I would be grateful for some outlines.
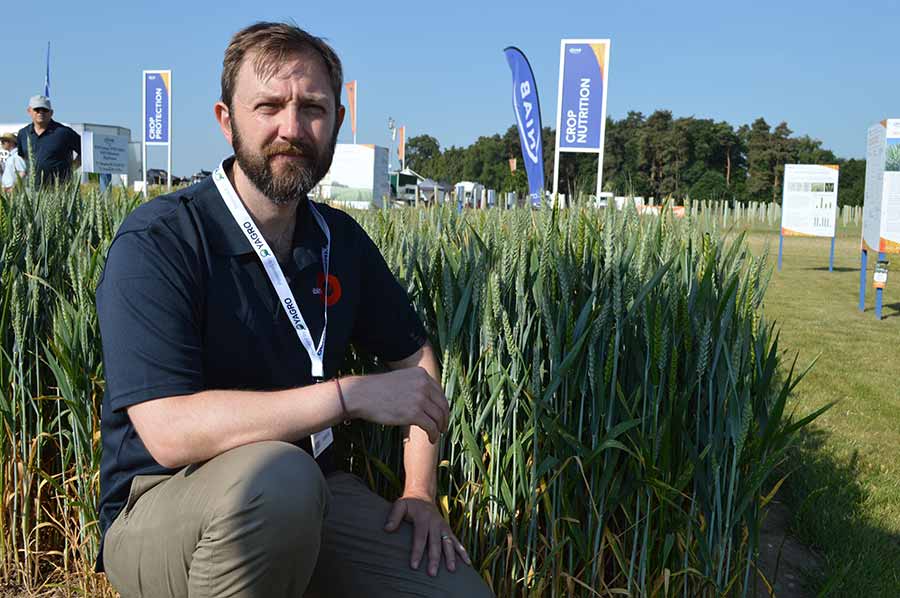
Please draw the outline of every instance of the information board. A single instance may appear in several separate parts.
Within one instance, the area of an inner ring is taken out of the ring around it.
[[[785,164],[782,206],[782,235],[834,238],[837,213],[837,201],[839,170],[838,165],[813,165]]]
[[[87,130],[82,133],[82,150],[81,155],[82,167],[85,172],[109,174],[127,174],[129,170],[128,148],[130,136],[112,135],[102,134]]]
[[[881,319],[883,290],[887,280],[887,267],[886,254],[900,254],[900,119],[887,119],[871,126],[868,131],[867,140],[866,166],[860,272],[859,307],[861,311],[865,309],[866,277],[868,254],[871,250],[879,256],[873,283],[876,288],[875,315],[877,319]]]
[[[900,119],[888,119],[869,127],[867,139],[866,170],[863,218],[862,249],[881,253],[900,253]]]

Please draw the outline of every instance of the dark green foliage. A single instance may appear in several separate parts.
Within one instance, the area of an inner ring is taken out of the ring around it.
[[[760,318],[768,271],[764,258],[751,258],[741,238],[726,243],[708,218],[639,218],[635,211],[480,211],[459,215],[447,208],[355,214],[373,237],[422,314],[442,364],[443,384],[451,404],[452,422],[443,446],[438,496],[482,571],[499,596],[583,596],[627,594],[685,596],[743,595],[751,578],[765,491],[776,481],[770,477],[796,433],[809,419],[794,421],[785,411],[787,396],[802,375],[783,368],[776,332]],[[402,456],[400,438],[386,429],[354,424],[353,466],[388,497],[399,491]],[[354,361],[356,371],[367,371],[372,362]]]
[[[696,200],[715,200],[730,199],[726,182],[725,176],[718,172],[712,171],[707,171],[698,181],[691,186],[690,191],[690,198]]]
[[[781,202],[784,164],[850,164],[861,161],[840,159],[809,136],[794,137],[784,121],[773,129],[763,118],[737,128],[726,122],[692,117],[674,118],[670,111],[660,110],[648,116],[631,111],[621,120],[607,119],[604,145],[603,190],[619,195],[630,194],[658,199],[671,196],[679,203],[688,195],[696,197],[692,191],[701,179],[706,180],[697,191],[720,190],[718,173],[725,180],[725,190],[717,197],[740,201]],[[525,192],[528,180],[510,181],[508,158],[518,158],[521,170],[521,151],[516,127],[512,126],[501,135],[481,137],[468,147],[452,147],[442,151],[437,140],[429,135],[414,136],[409,142],[409,165],[419,173],[451,184],[463,180],[474,180],[496,190]],[[595,155],[564,153],[560,156],[559,191],[571,199],[596,192],[597,159]],[[543,133],[545,183],[547,190],[552,190],[555,133],[545,126]],[[847,182],[852,191],[844,194],[845,176],[842,168],[840,187],[841,205],[859,205],[855,170]]]
[[[841,163],[839,184],[838,191],[838,202],[840,206],[862,206],[864,201],[866,160],[862,159],[850,159]]]

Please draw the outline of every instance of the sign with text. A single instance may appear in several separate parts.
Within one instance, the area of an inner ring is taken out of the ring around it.
[[[863,219],[862,248],[881,253],[900,253],[900,119],[887,119],[869,127],[867,140],[866,168]]]
[[[839,170],[838,165],[808,165],[786,164],[784,172],[784,181],[782,205],[782,234],[786,236],[834,237],[837,212],[837,201]]]
[[[518,129],[522,154],[529,185],[529,197],[533,206],[539,206],[544,192],[543,147],[540,107],[535,79],[530,64],[522,51],[514,47],[508,47],[503,51],[512,73],[512,101]],[[515,158],[510,158],[510,170],[515,172],[516,166]]]
[[[563,151],[588,151],[599,152],[601,148],[605,123],[606,103],[606,66],[608,62],[609,40],[562,40],[560,67],[559,110],[558,114],[559,148]]]
[[[85,172],[108,174],[127,174],[129,170],[129,136],[100,134],[86,129],[82,135],[82,150],[81,155],[82,167]]]
[[[888,270],[889,262],[885,260],[879,260],[876,264],[873,274],[873,288],[880,289],[884,289],[886,285],[888,277]]]
[[[597,197],[602,190],[602,171],[608,90],[610,39],[562,39],[560,47],[560,53],[553,194],[557,196],[559,173],[559,152],[585,152],[598,154]]]
[[[170,137],[171,115],[171,70],[154,70],[152,71],[143,71],[143,142],[148,145],[164,145],[169,143]]]

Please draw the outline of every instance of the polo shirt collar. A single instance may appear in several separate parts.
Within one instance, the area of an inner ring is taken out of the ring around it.
[[[55,120],[51,119],[43,134],[40,135],[46,134],[57,128],[60,125]],[[31,135],[39,136],[36,131],[33,122],[28,125],[28,133]]]
[[[211,249],[220,255],[235,256],[255,253],[228,208],[210,175],[200,184],[195,196],[198,201],[197,205],[203,216],[210,234],[208,240]],[[308,198],[297,207],[293,246],[294,259],[300,270],[308,265],[310,254],[316,255],[326,241],[323,233],[312,217],[308,205]],[[222,161],[226,170],[230,170],[234,162],[234,155]]]

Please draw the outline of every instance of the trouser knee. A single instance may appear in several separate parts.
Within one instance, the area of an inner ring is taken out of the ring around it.
[[[208,524],[194,554],[191,569],[192,596],[220,595],[282,597],[301,595],[311,576],[320,551],[324,519],[329,499],[329,491],[317,463],[302,449],[284,442],[260,442],[235,449],[217,457],[216,472],[222,471],[221,496],[216,498]]]
[[[323,522],[328,505],[329,493],[324,477],[314,459],[299,447],[283,442],[261,442],[240,447],[222,455],[229,462],[224,464],[226,470],[230,469],[228,483],[217,502],[211,523],[235,535],[235,540],[250,535],[267,546],[274,553],[294,551],[304,545],[308,551],[318,552]]]

